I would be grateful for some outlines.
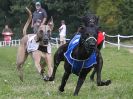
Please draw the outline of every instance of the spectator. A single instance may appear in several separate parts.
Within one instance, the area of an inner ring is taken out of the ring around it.
[[[11,41],[11,37],[13,34],[12,30],[7,26],[9,25],[5,25],[5,27],[2,32],[3,37],[4,35],[4,41],[7,43],[5,44],[10,44]]]
[[[60,42],[60,46],[66,43],[66,28],[65,21],[63,19],[61,22],[61,25],[59,29]]]
[[[2,32],[2,33],[7,32],[13,33],[12,32],[12,30],[7,26],[9,25],[5,25],[5,27]]]
[[[36,5],[36,11],[34,11],[33,16],[33,17],[32,21],[31,26],[33,29],[34,33],[36,33],[35,29],[36,31],[35,27],[36,29],[36,24],[37,20],[40,20],[41,21],[41,25],[44,25],[46,21],[47,17],[47,12],[46,14],[45,8],[44,10],[41,6],[41,3],[40,2],[36,2],[35,7]]]

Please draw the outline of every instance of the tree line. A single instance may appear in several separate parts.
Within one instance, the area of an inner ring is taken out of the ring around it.
[[[5,24],[8,24],[14,32],[14,38],[17,39],[21,37],[22,37],[22,29],[28,17],[27,13],[26,12],[25,7],[27,6],[31,9],[32,13],[35,9],[34,3],[37,1],[39,1],[42,3],[42,7],[45,8],[48,14],[49,18],[51,17],[49,16],[53,16],[55,26],[54,29],[53,35],[58,35],[58,29],[60,25],[60,22],[62,19],[66,21],[68,36],[72,35],[73,33],[77,31],[77,28],[81,25],[81,21],[80,18],[86,13],[92,13],[96,14],[99,18],[99,25],[101,28],[101,30],[106,32],[106,33],[111,35],[118,34],[118,33],[124,35],[132,35],[133,33],[133,0],[0,0],[0,13],[1,11],[0,18],[0,32],[3,29]],[[30,26],[28,30],[30,33],[31,29]],[[0,35],[1,37],[3,36],[1,35]]]

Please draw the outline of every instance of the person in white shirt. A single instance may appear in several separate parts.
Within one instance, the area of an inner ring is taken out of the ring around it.
[[[59,29],[60,42],[60,46],[66,43],[66,37],[65,39],[66,35],[66,28],[65,21],[63,19],[61,22],[61,25]]]

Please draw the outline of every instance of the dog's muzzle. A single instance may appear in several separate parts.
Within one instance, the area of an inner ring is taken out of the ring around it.
[[[96,48],[96,44],[97,40],[93,37],[90,37],[86,39],[84,43],[85,49],[88,50],[92,50]]]
[[[48,33],[44,33],[43,40],[44,45],[48,45],[49,40],[49,36]]]

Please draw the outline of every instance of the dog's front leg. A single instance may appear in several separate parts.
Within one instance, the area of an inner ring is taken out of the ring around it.
[[[70,73],[65,72],[62,78],[62,81],[60,86],[59,87],[59,91],[62,92],[64,91],[64,88],[69,77]]]
[[[53,81],[49,78],[52,76],[53,69],[53,66],[51,65],[53,65],[52,61],[52,57],[51,53],[47,53],[44,55],[46,55],[45,59],[48,66],[47,74],[48,75],[44,77],[44,81]]]
[[[37,50],[33,52],[32,53],[32,57],[35,65],[40,75],[41,74],[43,77],[43,71],[41,70],[43,70],[40,64],[41,56],[41,52]]]
[[[53,65],[52,67],[53,63],[52,61],[52,57],[51,53],[46,53],[47,62],[48,66],[48,77],[51,77],[53,70]]]
[[[83,69],[80,73],[77,84],[74,94],[74,96],[77,96],[81,87],[83,84],[85,80],[88,73],[91,69],[87,70],[88,69]]]
[[[109,86],[107,85],[111,84],[111,80],[102,81],[101,78],[101,72],[103,64],[103,59],[101,55],[101,54],[100,52],[97,58],[97,64],[96,68],[97,76],[97,86]]]

